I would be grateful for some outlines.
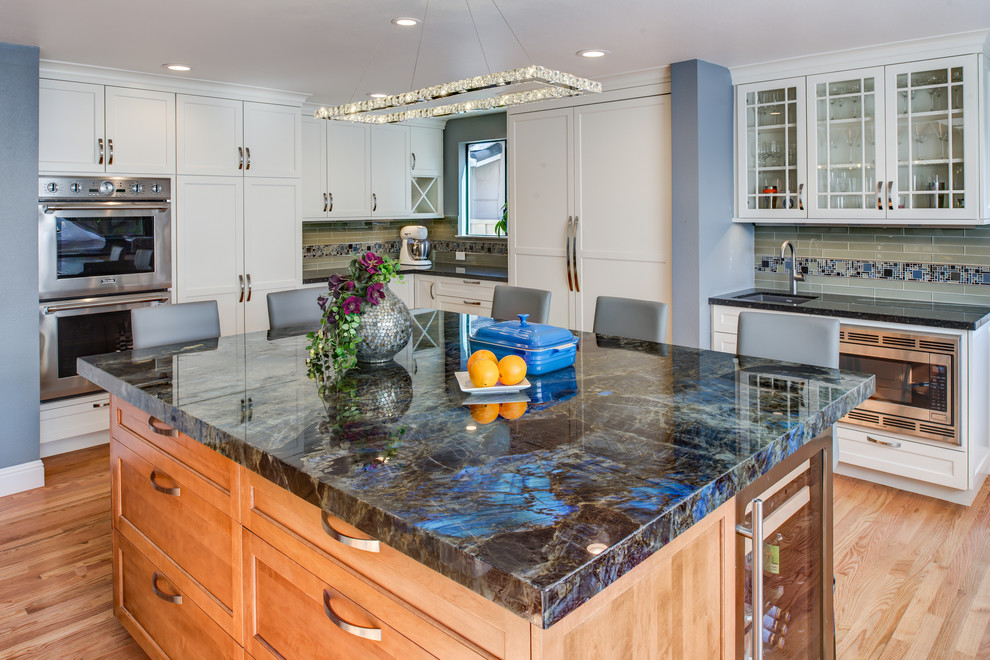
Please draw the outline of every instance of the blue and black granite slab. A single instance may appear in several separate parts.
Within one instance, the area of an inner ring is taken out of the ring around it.
[[[264,332],[230,337],[176,351],[168,348],[110,354],[79,359],[79,373],[105,389],[420,562],[542,627],[552,625],[679,535],[874,393],[873,376],[735,356],[676,346],[613,339],[582,333],[575,366],[532,379],[527,412],[515,420],[486,416],[487,409],[468,409],[454,377],[469,356],[464,341],[473,324],[487,320],[446,312],[421,311],[415,325],[432,330],[417,337],[388,367],[349,373],[337,394],[323,399],[306,375],[306,339],[298,335],[269,340]],[[591,554],[592,544],[604,544],[605,552]]]
[[[974,305],[898,300],[834,294],[808,294],[819,296],[808,302],[797,305],[782,303],[740,300],[736,297],[759,292],[782,294],[780,290],[748,289],[709,298],[709,304],[828,316],[964,330],[975,330],[990,321],[990,307]]]
[[[404,274],[422,273],[448,277],[462,277],[495,281],[504,283],[508,281],[507,267],[470,264],[462,264],[445,262],[435,263],[431,267],[424,269],[403,268],[400,272]],[[312,273],[307,273],[303,279],[303,284],[314,284],[326,281],[333,273],[342,274],[347,272],[347,268],[328,268]]]

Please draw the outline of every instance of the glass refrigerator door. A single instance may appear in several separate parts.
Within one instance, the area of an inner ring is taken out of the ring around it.
[[[757,492],[747,493],[741,503],[745,508],[740,514],[741,528],[762,530],[763,542],[761,580],[753,581],[754,560],[752,540],[741,536],[743,615],[742,645],[745,657],[818,659],[834,657],[834,630],[832,614],[831,506],[825,499],[831,496],[831,489],[825,487],[827,454],[820,450],[803,459],[797,466],[790,460],[781,472],[773,471],[775,481]],[[754,597],[759,597],[760,607],[754,607]],[[754,508],[761,523],[754,522]],[[759,650],[754,647],[755,634]]]

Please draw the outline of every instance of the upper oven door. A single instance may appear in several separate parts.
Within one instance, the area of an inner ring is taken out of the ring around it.
[[[85,203],[43,203],[39,205],[39,291],[41,300],[46,300],[128,292],[162,290],[171,287],[171,250],[170,209],[167,202],[134,203],[110,202]]]

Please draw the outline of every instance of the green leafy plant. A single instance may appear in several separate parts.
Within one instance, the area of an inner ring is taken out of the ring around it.
[[[403,278],[398,273],[400,266],[397,260],[367,252],[364,256],[354,258],[349,265],[349,273],[342,275],[334,274],[328,280],[328,293],[317,298],[323,313],[320,329],[307,335],[310,340],[308,364],[309,377],[320,385],[321,395],[333,380],[333,374],[340,374],[357,364],[357,347],[360,340],[358,333],[362,312],[377,305],[385,299],[387,284],[395,277]]]
[[[501,210],[501,218],[496,224],[494,228],[496,236],[507,235],[507,218],[508,214],[507,207],[507,203],[504,203]]]

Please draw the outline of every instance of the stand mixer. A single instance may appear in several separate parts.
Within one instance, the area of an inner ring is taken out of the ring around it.
[[[430,243],[427,239],[428,231],[425,226],[406,226],[400,229],[400,238],[401,244],[399,258],[400,264],[407,268],[429,268],[433,263],[428,259],[430,247]]]

